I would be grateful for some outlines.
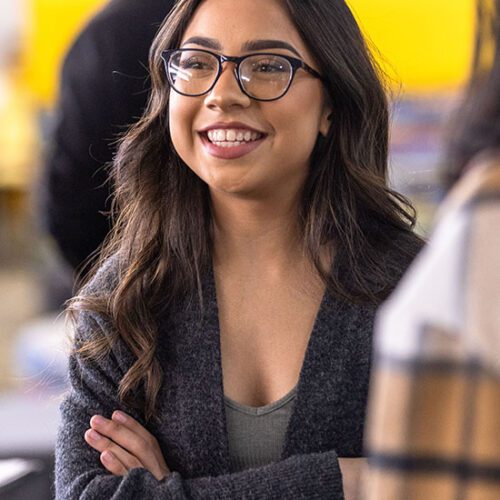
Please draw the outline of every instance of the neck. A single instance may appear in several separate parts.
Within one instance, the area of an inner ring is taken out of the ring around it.
[[[254,268],[258,266],[270,270],[286,269],[292,263],[303,259],[303,253],[298,220],[298,211],[299,207],[297,198],[286,202],[276,199],[257,200],[212,193],[211,197],[214,226],[214,262],[217,267],[250,266]]]

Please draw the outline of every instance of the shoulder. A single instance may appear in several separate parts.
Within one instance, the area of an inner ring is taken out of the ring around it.
[[[122,260],[118,254],[113,254],[113,255],[105,259],[101,264],[91,275],[87,277],[85,285],[80,290],[79,295],[96,297],[99,296],[110,295],[117,286],[123,273],[123,264]]]
[[[415,232],[411,231],[394,231],[392,235],[392,245],[388,247],[384,258],[386,265],[403,272],[407,269],[425,245],[425,240]]]
[[[414,261],[425,245],[424,239],[411,230],[385,229],[383,238],[380,238],[383,242],[377,250],[378,252],[381,265],[381,270],[385,277],[385,289],[382,295],[386,297],[392,292]]]
[[[134,360],[130,351],[118,334],[109,310],[110,301],[123,275],[123,261],[118,254],[114,254],[103,262],[80,290],[77,296],[73,299],[69,309],[69,316],[73,325],[73,346],[77,349],[84,347],[85,352],[90,355],[89,359],[107,363],[113,360],[117,365],[130,366]]]
[[[86,281],[71,301],[68,310],[69,317],[74,325],[75,342],[84,342],[104,337],[111,338],[113,329],[109,311],[109,305],[110,299],[120,280],[121,273],[121,264],[119,256],[115,254],[104,261],[91,275],[86,278]]]
[[[360,292],[356,285],[361,282],[364,290],[360,303],[368,303],[378,305],[388,297],[426,242],[409,227],[396,227],[392,224],[373,218],[364,227],[364,241],[356,251],[354,257],[350,256],[343,248],[337,259],[337,268],[333,270],[341,279],[347,291],[355,296]],[[357,276],[353,276],[353,257],[355,261]],[[362,281],[358,280],[361,275]]]

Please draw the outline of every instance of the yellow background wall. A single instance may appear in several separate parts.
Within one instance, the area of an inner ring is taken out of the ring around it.
[[[391,77],[402,84],[405,91],[415,93],[449,90],[463,83],[468,73],[474,26],[474,0],[347,0],[365,31],[378,48],[386,62],[384,66]],[[26,56],[26,79],[39,102],[45,106],[52,106],[57,92],[57,80],[62,57],[70,42],[92,13],[103,4],[105,0],[28,0],[31,5],[32,16],[29,25]]]
[[[56,96],[60,66],[64,55],[71,42],[87,21],[105,2],[105,0],[28,0],[30,16],[27,29],[24,60],[26,80],[36,97],[43,106],[51,106]]]
[[[385,67],[389,74],[399,79],[407,91],[416,92],[438,91],[456,87],[464,82],[468,76],[472,53],[475,24],[475,0],[347,0],[362,27],[388,62]]]

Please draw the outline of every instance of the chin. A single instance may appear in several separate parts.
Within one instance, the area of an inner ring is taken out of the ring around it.
[[[210,188],[216,191],[231,194],[248,194],[256,190],[257,186],[255,182],[249,178],[249,171],[243,172],[241,166],[237,167],[236,171],[231,171],[230,165],[226,165],[219,167],[212,167],[201,176],[200,177]]]
[[[210,189],[215,191],[219,193],[223,193],[233,195],[248,195],[255,190],[243,182],[237,182],[230,180],[220,180],[212,181],[207,183]]]

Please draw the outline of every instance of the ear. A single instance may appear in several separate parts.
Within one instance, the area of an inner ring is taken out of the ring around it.
[[[331,108],[329,105],[325,105],[323,111],[320,122],[319,133],[324,137],[326,137],[328,133],[333,117],[333,113]]]

